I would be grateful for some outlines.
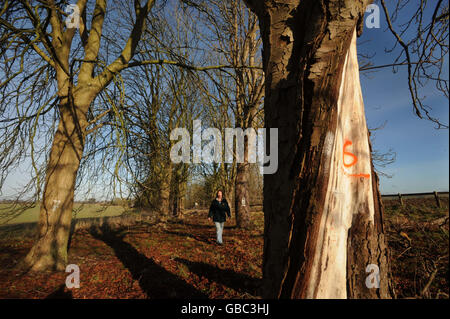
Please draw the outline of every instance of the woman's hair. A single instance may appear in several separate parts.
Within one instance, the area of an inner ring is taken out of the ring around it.
[[[222,194],[222,198],[224,198],[224,194],[222,190],[220,189],[219,188],[216,192],[216,197],[218,197],[218,193],[221,192]]]

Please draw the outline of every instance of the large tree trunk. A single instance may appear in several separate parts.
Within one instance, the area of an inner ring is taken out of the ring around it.
[[[64,270],[67,262],[67,253],[74,198],[75,185],[78,170],[82,159],[86,134],[85,130],[88,125],[87,113],[91,103],[96,96],[96,92],[85,84],[75,88],[68,75],[68,57],[70,50],[70,45],[61,44],[58,48],[60,63],[56,68],[56,76],[58,87],[58,95],[60,99],[59,110],[60,120],[53,141],[46,169],[45,187],[43,192],[39,215],[37,240],[20,265],[26,269],[33,271],[58,270]]]
[[[50,11],[52,58],[52,65],[55,69],[58,88],[60,119],[57,131],[54,138],[46,171],[46,178],[38,225],[38,239],[24,260],[22,265],[34,271],[47,270],[63,270],[67,261],[67,249],[74,198],[74,193],[77,174],[81,162],[88,123],[87,118],[88,111],[92,101],[113,79],[114,75],[124,69],[133,56],[144,27],[147,15],[154,4],[154,0],[148,0],[144,7],[139,5],[135,6],[136,19],[130,36],[119,57],[112,62],[101,74],[94,76],[94,63],[97,59],[100,47],[104,17],[106,12],[106,1],[96,1],[90,32],[83,44],[85,52],[85,60],[81,65],[77,78],[78,85],[73,84],[74,77],[73,70],[69,66],[69,59],[72,42],[76,29],[68,27],[64,29],[56,5]],[[86,1],[78,1],[81,13],[85,10]]]
[[[24,260],[23,266],[32,271],[57,270],[64,270],[67,262],[67,250],[72,214],[76,179],[83,152],[85,135],[84,133],[87,123],[84,112],[77,108],[71,106],[65,97],[60,108],[60,121],[54,138],[46,171],[46,180],[38,223],[38,239]]]
[[[369,1],[331,1],[323,2],[314,0],[268,1],[246,1],[259,17],[264,47],[263,58],[266,77],[265,128],[278,128],[279,140],[279,168],[275,174],[264,176],[264,199],[265,227],[262,295],[267,298],[391,298],[388,253],[383,233],[382,207],[378,187],[378,182],[371,163],[370,146],[362,101],[356,52],[356,32],[361,26],[364,10]],[[373,264],[379,268],[380,282],[378,289],[366,287],[366,266]]]

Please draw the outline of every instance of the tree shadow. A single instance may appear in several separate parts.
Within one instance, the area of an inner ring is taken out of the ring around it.
[[[174,231],[164,230],[165,233],[175,235],[181,237],[188,237],[196,240],[197,241],[202,242],[208,244],[213,244],[217,241],[216,240],[214,236],[198,235],[190,233],[184,232],[180,232]]]
[[[175,224],[189,227],[201,229],[211,229],[215,226],[213,225],[209,225],[195,224],[187,223],[181,220],[168,220],[167,223],[171,224]]]
[[[195,262],[180,258],[175,258],[176,261],[184,264],[188,267],[190,271],[200,276],[208,278],[208,280],[217,282],[235,290],[255,296],[259,295],[259,290],[261,283],[261,279],[255,278],[242,273],[238,273],[230,269],[221,269],[215,266],[206,263],[200,262]]]
[[[75,229],[78,222],[78,220],[76,219],[72,219],[70,228],[69,232],[69,236],[67,246],[67,251],[69,251],[71,246],[72,240],[75,233]]]
[[[172,224],[176,224],[193,228],[204,229],[215,229],[215,225],[213,224],[210,225],[198,224],[187,223],[187,222],[176,220],[178,221],[173,220],[169,220],[168,223]],[[234,229],[238,228],[234,225],[227,226],[225,223],[224,228],[225,229]]]
[[[65,289],[65,284],[62,284],[59,288],[47,296],[45,299],[71,299],[73,298],[72,293],[69,289],[69,291],[64,291]]]
[[[112,229],[106,224],[100,227],[93,227],[89,230],[93,237],[103,241],[114,250],[116,256],[131,273],[133,279],[138,281],[141,288],[147,295],[150,299],[181,298],[207,298],[207,295],[199,291],[177,276],[169,272],[149,258],[137,251],[135,247],[123,240],[124,236],[128,233],[124,232],[124,228]]]

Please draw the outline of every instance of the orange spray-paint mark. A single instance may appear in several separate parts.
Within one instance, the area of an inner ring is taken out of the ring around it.
[[[352,145],[352,142],[348,140],[346,140],[344,141],[343,152],[343,163],[344,167],[348,167],[346,168],[353,166],[357,163],[358,159],[356,155],[347,151],[346,150],[347,147]],[[344,173],[349,176],[354,177],[370,178],[370,174],[348,174],[344,169]],[[351,157],[352,159],[352,161],[350,163],[346,163],[345,161],[345,157],[346,155]]]

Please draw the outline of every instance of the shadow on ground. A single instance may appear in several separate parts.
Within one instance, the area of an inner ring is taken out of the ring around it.
[[[196,240],[197,241],[202,242],[208,244],[214,244],[215,242],[215,236],[202,235],[192,234],[192,233],[176,231],[165,230],[163,231],[167,234],[175,235],[184,238],[188,237]]]
[[[72,299],[72,292],[70,291],[65,291],[65,284],[62,284],[59,288],[47,296],[45,299]]]
[[[206,263],[198,262],[193,262],[185,259],[179,258],[175,258],[176,261],[184,264],[188,267],[190,271],[196,274],[201,277],[202,276],[208,278],[208,280],[217,282],[235,290],[255,296],[257,296],[261,280],[244,274],[238,273],[232,270],[228,269],[221,269]]]
[[[171,273],[138,251],[131,244],[124,241],[123,239],[127,233],[124,228],[112,229],[107,225],[99,227],[93,227],[89,230],[93,237],[103,241],[114,250],[116,256],[131,273],[133,279],[138,281],[141,288],[149,298],[153,299],[176,298],[207,298],[207,296],[193,287],[177,276]]]
[[[214,223],[209,224],[211,225],[197,224],[188,223],[182,220],[176,220],[170,221],[169,219],[168,223],[172,224],[176,224],[188,227],[200,229],[214,229],[215,231],[215,227]],[[225,224],[224,229],[235,229],[237,228],[236,225],[229,225]]]

